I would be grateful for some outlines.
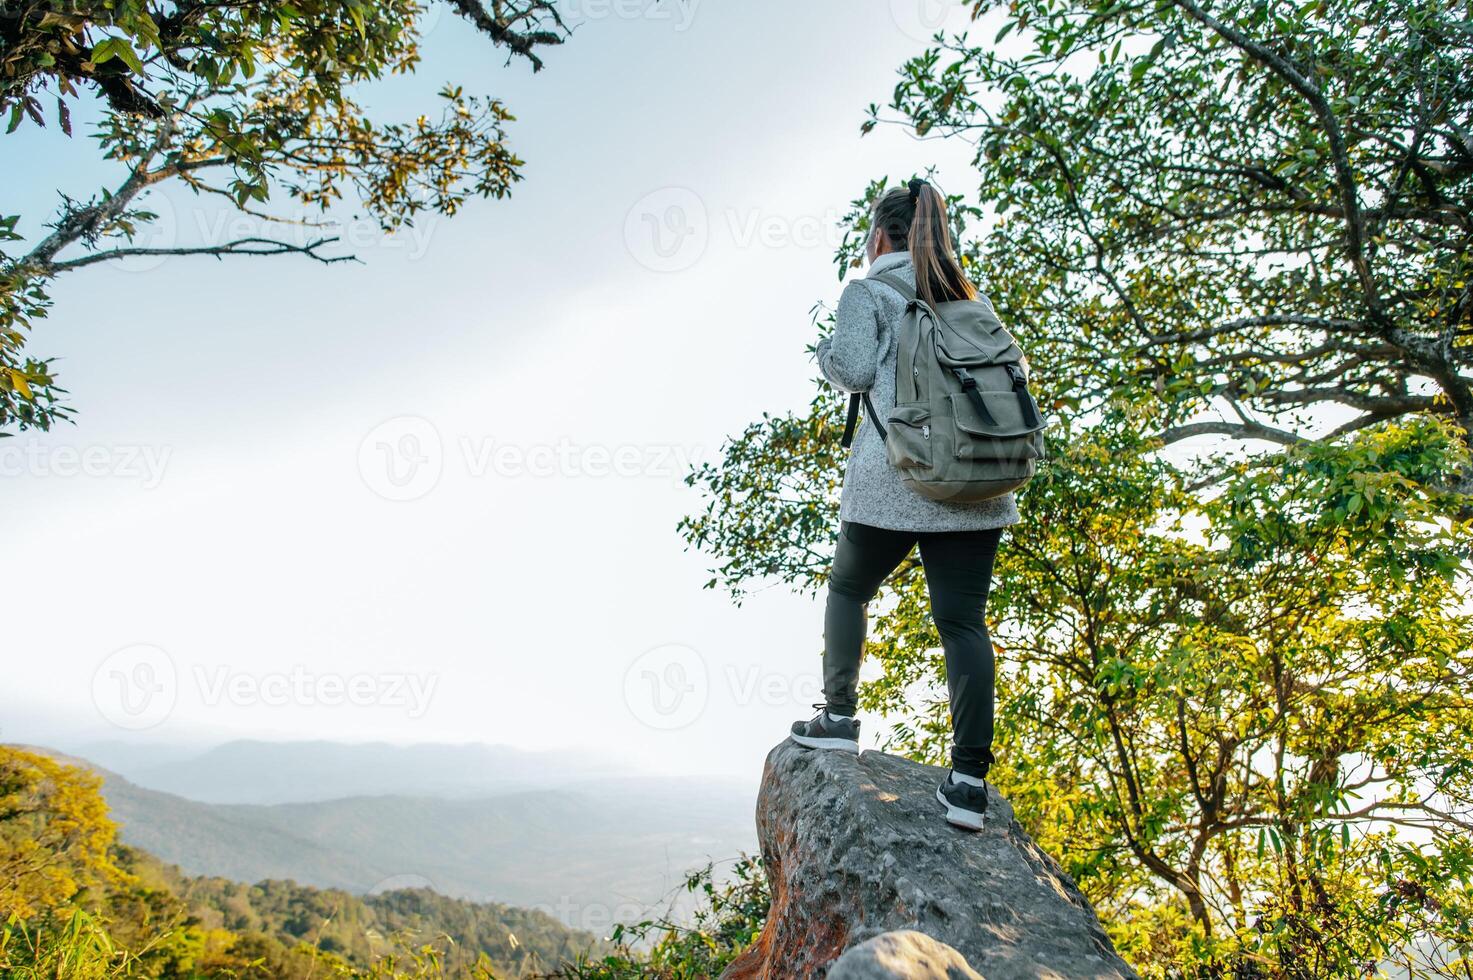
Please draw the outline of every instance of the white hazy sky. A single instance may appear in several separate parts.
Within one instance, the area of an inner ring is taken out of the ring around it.
[[[412,118],[446,79],[505,99],[518,117],[510,137],[527,175],[509,201],[482,201],[388,241],[358,224],[360,264],[325,267],[303,260],[181,258],[84,269],[56,282],[53,316],[38,325],[30,350],[53,356],[79,413],[77,425],[0,441],[4,536],[8,549],[0,739],[69,743],[111,737],[167,743],[240,737],[484,741],[535,747],[585,747],[664,771],[754,776],[766,751],[818,695],[821,605],[777,587],[735,608],[722,593],[703,590],[708,558],[684,551],[674,525],[701,502],[681,481],[688,458],[708,458],[749,420],[806,404],[812,393],[810,306],[836,300],[837,218],[870,178],[938,166],[948,190],[970,189],[967,147],[882,131],[860,138],[865,105],[887,98],[898,67],[940,20],[964,25],[961,11],[931,0],[687,0],[686,5],[584,0],[569,10],[581,26],[540,75],[512,64],[447,11],[435,19],[421,72],[364,94],[381,118]],[[60,190],[82,199],[116,179],[83,133],[71,139],[29,126],[0,140],[1,213],[23,213],[22,233],[37,238]],[[181,244],[232,232],[225,214],[175,189],[148,201],[163,216],[153,242]]]

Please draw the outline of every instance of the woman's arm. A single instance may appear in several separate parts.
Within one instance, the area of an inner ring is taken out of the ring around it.
[[[837,307],[835,328],[831,336],[820,341],[817,347],[817,360],[822,374],[832,385],[846,392],[865,392],[874,386],[879,358],[879,307],[867,288],[856,281],[850,283],[842,293]]]

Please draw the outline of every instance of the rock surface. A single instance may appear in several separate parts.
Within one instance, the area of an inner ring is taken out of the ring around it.
[[[806,750],[787,740],[769,753],[757,806],[757,829],[774,898],[759,942],[724,971],[722,980],[795,980],[824,977],[844,952],[884,933],[911,929],[953,947],[985,980],[1132,980],[1137,976],[1115,952],[1087,901],[1066,873],[1033,843],[1013,818],[1011,807],[993,792],[985,831],[973,834],[946,824],[934,791],[947,771],[874,751],[861,754]]]
[[[919,932],[904,930],[885,933],[852,947],[835,961],[827,975],[827,980],[983,980],[955,949]]]

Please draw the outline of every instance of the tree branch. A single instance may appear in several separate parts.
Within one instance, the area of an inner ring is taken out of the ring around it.
[[[446,0],[452,8],[498,44],[504,45],[511,52],[527,58],[535,72],[542,70],[543,62],[534,52],[534,47],[563,44],[568,32],[555,6],[545,0],[525,0],[527,8],[514,11],[509,17],[503,0],[492,0],[490,12],[477,0]],[[549,17],[556,26],[556,30],[535,29],[529,30],[517,30],[512,25],[524,21],[538,23],[543,16]]]
[[[1193,0],[1174,0],[1188,15],[1268,67],[1307,100],[1324,129],[1329,146],[1345,217],[1347,251],[1372,315],[1381,324],[1388,325],[1377,285],[1365,253],[1365,229],[1355,177],[1350,164],[1345,138],[1339,122],[1320,88],[1307,78],[1292,61],[1254,40],[1239,30],[1208,14]]]
[[[1156,437],[1165,444],[1171,444],[1202,435],[1224,435],[1239,439],[1256,439],[1287,446],[1297,445],[1314,441],[1294,433],[1249,420],[1244,422],[1212,421],[1185,424],[1166,429]]]
[[[359,260],[350,255],[326,256],[319,254],[318,250],[339,240],[337,236],[319,239],[300,245],[270,239],[253,237],[239,239],[219,245],[211,246],[168,248],[140,248],[124,247],[92,253],[70,260],[50,264],[46,270],[50,275],[109,260],[137,256],[166,256],[207,255],[219,258],[229,255],[243,255],[264,256],[284,254],[302,254],[324,264]]]

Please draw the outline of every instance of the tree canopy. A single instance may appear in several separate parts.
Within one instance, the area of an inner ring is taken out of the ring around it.
[[[99,889],[122,879],[111,852],[116,829],[107,816],[107,809],[99,794],[100,779],[41,754],[0,746],[0,911],[26,917],[72,900],[89,889]]]
[[[899,124],[925,139],[964,140],[975,149],[975,173],[946,177],[964,263],[1028,352],[1040,402],[1053,416],[1048,459],[1019,500],[1023,521],[1004,542],[990,612],[999,653],[998,783],[1034,836],[1076,876],[1127,957],[1146,977],[1359,977],[1394,962],[1411,976],[1466,977],[1473,945],[1473,718],[1469,607],[1472,342],[1468,245],[1473,228],[1473,38],[1464,10],[1447,3],[1018,0],[972,7],[991,27],[937,41],[903,66],[888,104],[871,106],[864,129]],[[713,559],[712,585],[741,595],[775,581],[814,591],[825,585],[836,530],[843,400],[821,388],[806,411],[762,417],[689,475],[705,505],[680,523],[683,536]],[[886,717],[892,747],[940,762],[950,737],[942,661],[919,566],[907,561],[872,602],[870,652],[883,671],[861,689],[861,708]],[[890,182],[877,179],[855,202],[837,261],[841,274],[861,263],[868,207]]]
[[[409,121],[377,121],[354,98],[356,85],[419,68],[420,27],[430,7],[424,0],[290,0],[245,4],[231,0],[167,3],[132,0],[57,4],[37,1],[0,8],[0,111],[8,110],[9,130],[52,122],[71,135],[71,106],[91,94],[103,110],[95,135],[102,158],[122,165],[123,179],[82,198],[65,194],[46,235],[20,246],[21,215],[0,216],[0,430],[48,426],[71,415],[49,359],[27,352],[28,334],[51,306],[51,283],[58,275],[98,263],[139,255],[303,255],[327,263],[350,258],[323,251],[336,240],[328,232],[303,238],[272,231],[305,222],[349,195],[388,231],[426,212],[453,215],[472,197],[504,197],[519,178],[523,162],[507,147],[505,125],[513,117],[503,102],[448,84],[439,92],[440,106]],[[195,245],[152,247],[141,237],[158,215],[149,210],[146,193],[169,183],[254,216],[264,229],[258,234]],[[562,42],[568,33],[551,0],[444,0],[511,57],[541,68],[540,48]],[[272,205],[284,198],[307,217]]]
[[[1067,395],[1085,405],[1121,394],[1156,412],[1158,431],[1168,442],[1215,434],[1287,445],[1308,438],[1327,439],[1389,419],[1420,413],[1447,415],[1467,435],[1473,431],[1473,36],[1464,6],[1444,0],[1320,0],[1253,2],[1017,0],[1006,5],[976,2],[973,14],[1001,17],[997,39],[946,38],[905,65],[888,107],[872,106],[869,125],[901,124],[922,135],[965,139],[975,147],[976,202],[997,218],[975,245],[987,255],[988,280],[1035,345],[1048,343],[1055,369],[1076,382]],[[1007,56],[997,42],[1012,34],[1022,53]],[[1473,473],[1458,482],[1473,492]]]

